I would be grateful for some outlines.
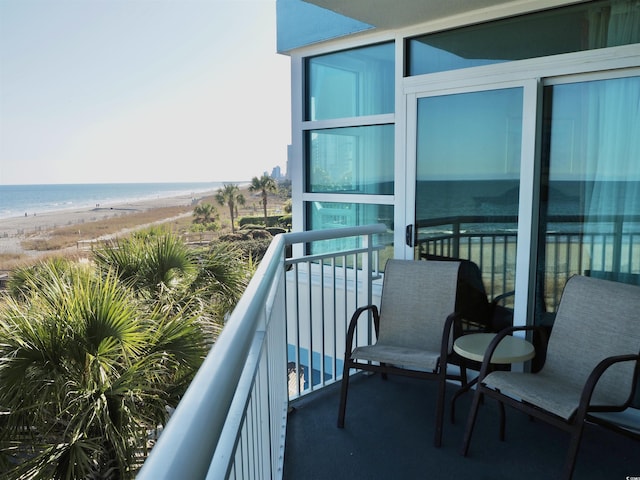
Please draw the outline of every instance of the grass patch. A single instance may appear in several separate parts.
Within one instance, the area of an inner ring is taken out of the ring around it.
[[[138,228],[143,225],[159,222],[181,215],[186,215],[182,222],[175,222],[187,226],[192,222],[189,214],[193,211],[193,206],[180,206],[176,207],[169,207],[155,208],[144,211],[130,213],[105,219],[58,227],[44,234],[25,239],[21,243],[22,248],[26,250],[45,251],[60,250],[76,246],[78,241],[95,239],[105,235],[111,235],[124,231]]]

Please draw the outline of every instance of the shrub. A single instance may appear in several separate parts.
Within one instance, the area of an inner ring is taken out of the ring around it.
[[[246,216],[248,217],[243,217],[238,220],[238,223],[240,227],[247,225],[259,225],[264,228],[264,216]],[[267,220],[268,224],[267,227],[280,225],[279,223],[281,216],[277,215],[268,216]]]

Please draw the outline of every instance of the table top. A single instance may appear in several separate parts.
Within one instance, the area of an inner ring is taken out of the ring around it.
[[[535,355],[535,348],[530,342],[522,338],[507,335],[509,336],[504,337],[495,350],[491,360],[492,364],[508,364],[522,362],[532,359]],[[453,347],[455,352],[465,358],[476,361],[482,362],[487,348],[496,335],[492,333],[478,333],[476,334],[463,335],[456,340]]]

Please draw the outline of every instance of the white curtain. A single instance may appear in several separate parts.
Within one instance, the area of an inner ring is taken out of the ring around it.
[[[596,222],[590,229],[600,229],[612,233],[612,224],[600,223],[603,217],[624,215],[624,229],[639,228],[638,223],[633,224],[628,217],[640,214],[640,76],[589,82],[586,91],[588,109],[586,155],[586,180],[593,188],[585,206],[585,213]],[[611,3],[610,7],[594,9],[591,13],[589,21],[590,45],[597,48],[640,43],[640,0],[623,0]],[[616,271],[629,271],[633,266],[627,264],[627,257],[623,258],[618,248],[618,253],[607,259],[602,267]]]
[[[588,206],[588,215],[640,214],[640,77],[631,77],[593,82],[589,84],[588,94],[589,98],[589,123],[587,145],[587,181],[593,182],[593,190]]]

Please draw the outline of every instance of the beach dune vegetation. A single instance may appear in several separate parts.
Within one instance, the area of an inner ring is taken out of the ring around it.
[[[4,413],[0,437],[7,478],[133,478],[136,460],[146,448],[150,431],[167,421],[167,407],[175,407],[207,352],[208,343],[198,319],[193,316],[151,308],[114,274],[98,275],[90,268],[70,262],[66,270],[51,264],[40,265],[35,276],[24,278],[19,298],[9,296],[0,307],[0,405]]]
[[[113,270],[120,280],[133,287],[136,292],[155,300],[161,299],[163,295],[169,294],[179,289],[190,282],[190,277],[195,274],[196,264],[193,251],[176,235],[167,230],[159,229],[148,229],[134,234],[124,239],[116,239],[94,250],[93,257],[100,271],[107,274]]]
[[[156,429],[167,422],[169,411],[176,406],[222,327],[224,321],[246,288],[251,265],[229,244],[214,244],[208,248],[189,249],[176,234],[158,229],[138,233],[93,251],[93,261],[81,263],[65,260],[48,260],[27,268],[16,269],[0,303],[0,413],[3,424],[0,430],[0,470],[4,478],[62,478],[129,479],[134,477],[147,452]]]
[[[219,221],[220,217],[214,205],[205,201],[195,206],[193,212],[193,224],[200,226],[204,230],[211,231],[219,230]]]

